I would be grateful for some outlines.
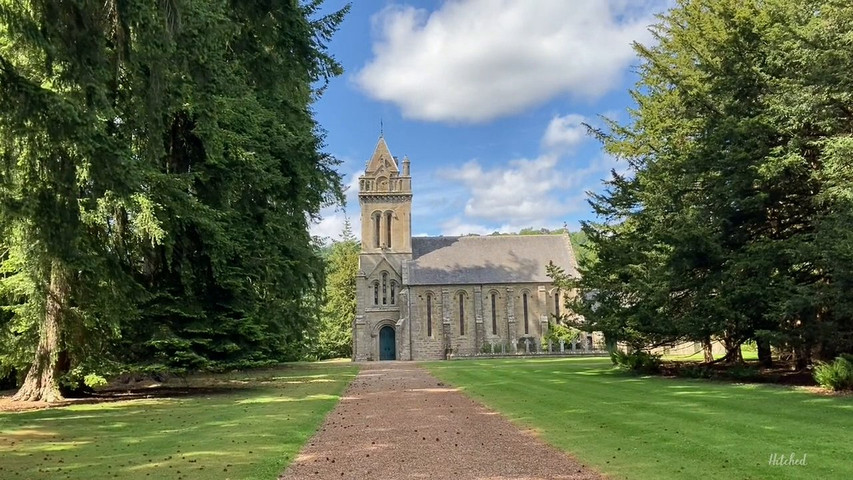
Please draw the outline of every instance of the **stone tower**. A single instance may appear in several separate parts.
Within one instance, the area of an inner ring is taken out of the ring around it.
[[[355,360],[410,359],[410,354],[402,320],[407,312],[407,293],[404,289],[403,264],[412,258],[411,237],[411,208],[412,192],[408,158],[402,160],[402,172],[398,167],[398,160],[391,155],[384,138],[380,137],[373,154],[367,163],[364,174],[359,178],[359,201],[361,216],[361,234],[362,244],[357,281],[357,310],[353,339],[353,355]]]
[[[404,157],[402,173],[398,168],[397,159],[392,156],[383,137],[380,137],[374,152],[366,166],[364,175],[359,178],[359,202],[361,211],[362,233],[362,254],[411,254],[411,203],[412,193],[408,159]]]

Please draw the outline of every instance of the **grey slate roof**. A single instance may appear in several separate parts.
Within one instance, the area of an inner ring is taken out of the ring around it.
[[[408,284],[413,285],[490,284],[505,283],[550,283],[550,279],[546,274],[546,267],[550,261],[561,267],[571,276],[577,276],[577,265],[568,235],[508,235],[504,236],[425,237],[412,237],[413,259],[409,265]]]

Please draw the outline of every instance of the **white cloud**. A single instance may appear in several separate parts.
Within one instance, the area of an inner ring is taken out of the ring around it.
[[[554,116],[548,126],[543,137],[542,142],[543,147],[551,151],[562,151],[569,150],[577,146],[588,138],[586,127],[581,124],[588,121],[582,115],[572,114],[563,116]]]
[[[526,228],[540,228],[555,229],[563,227],[563,222],[548,220],[535,224],[512,224],[508,223],[500,224],[490,224],[471,222],[466,222],[462,216],[455,216],[441,224],[441,234],[446,236],[477,235],[488,235],[495,232],[504,233],[517,233]]]
[[[631,45],[634,40],[646,43],[651,39],[646,27],[653,22],[651,12],[661,10],[665,4],[658,0],[636,1],[614,0],[461,0],[447,2],[431,13],[409,6],[392,5],[382,10],[373,19],[377,37],[373,46],[373,57],[354,77],[356,84],[374,98],[398,105],[406,117],[425,120],[477,123],[512,114],[561,95],[592,100],[619,86],[626,68],[635,58]]]
[[[446,168],[431,172],[425,163],[424,170],[415,171],[415,193],[412,213],[417,236],[424,236],[423,226],[430,223],[443,235],[486,234],[494,232],[517,232],[526,227],[558,229],[572,216],[588,208],[585,191],[601,189],[601,179],[609,178],[609,171],[614,168],[621,173],[626,173],[627,165],[599,151],[585,157],[584,149],[577,148],[585,141],[578,124],[586,118],[577,114],[555,115],[544,130],[541,140],[541,152],[537,157],[485,162],[474,159],[457,168]],[[322,210],[320,221],[311,225],[311,234],[331,240],[340,238],[346,217],[350,219],[354,235],[359,239],[361,232],[360,215],[358,201],[358,178],[362,173],[362,162],[347,160],[344,164],[347,206],[346,215],[341,207],[332,206]]]
[[[347,218],[349,219],[353,234],[358,239],[360,239],[361,231],[361,223],[358,200],[358,177],[363,173],[360,171],[350,173],[344,177],[345,198],[347,203],[345,211],[343,207],[336,205],[330,206],[321,210],[319,221],[311,223],[310,228],[311,235],[323,238],[326,242],[340,239]]]
[[[557,172],[558,156],[547,154],[531,160],[525,159],[512,160],[505,166],[486,170],[477,160],[469,161],[458,169],[446,170],[440,173],[444,178],[462,183],[470,191],[470,197],[464,208],[464,214],[468,217],[521,224],[540,219],[544,216],[558,215],[567,212],[567,207],[552,199],[551,192],[565,185],[565,177]]]
[[[484,225],[472,223],[466,223],[464,220],[457,216],[450,219],[441,224],[442,231],[442,235],[452,236],[456,236],[472,234],[481,235],[486,235],[495,231]]]
[[[576,131],[579,115],[570,115],[554,117],[543,135],[542,144],[546,150],[534,159],[515,159],[490,168],[484,167],[479,160],[471,160],[458,168],[442,170],[438,174],[446,181],[457,182],[464,187],[463,197],[465,201],[463,214],[451,218],[441,225],[444,234],[453,235],[470,233],[481,234],[497,231],[512,232],[527,227],[542,228],[557,228],[561,226],[566,215],[578,212],[587,207],[585,190],[599,190],[601,180],[608,177],[610,169],[619,167],[614,157],[601,154],[583,162],[583,167],[578,165],[578,159],[567,156],[567,148],[578,144],[582,139]]]
[[[360,223],[357,213],[356,215],[346,214],[340,210],[334,211],[329,211],[321,212],[321,219],[310,226],[311,235],[321,237],[325,244],[332,240],[340,240],[345,223],[346,218],[349,218],[351,225],[353,225],[353,234],[357,239],[360,235]],[[359,223],[358,229],[352,224]]]

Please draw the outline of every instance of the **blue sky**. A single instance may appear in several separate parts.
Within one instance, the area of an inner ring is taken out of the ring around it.
[[[602,190],[602,182],[612,168],[623,169],[625,165],[604,153],[596,140],[587,136],[581,122],[598,125],[602,115],[624,122],[633,103],[628,92],[637,79],[632,69],[639,63],[630,45],[634,41],[647,44],[652,40],[647,28],[667,5],[666,0],[541,0],[357,1],[328,48],[345,69],[344,76],[333,79],[314,108],[318,122],[327,132],[327,151],[342,161],[339,170],[348,188],[346,210],[337,205],[322,210],[322,219],[311,228],[314,235],[337,238],[342,230],[345,212],[359,233],[357,180],[376,144],[382,120],[386,140],[393,155],[410,157],[413,182],[413,235],[452,235],[518,231],[525,227],[578,229],[580,220],[593,218],[584,192]],[[341,8],[346,1],[327,0],[326,10]]]

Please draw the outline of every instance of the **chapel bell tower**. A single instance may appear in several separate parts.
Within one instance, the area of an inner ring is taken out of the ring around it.
[[[406,157],[402,161],[402,172],[398,167],[398,160],[392,156],[384,139],[381,135],[374,151],[367,164],[363,175],[359,177],[359,200],[361,216],[361,252],[359,256],[359,270],[356,277],[357,295],[356,316],[353,325],[353,360],[395,360],[412,359],[408,341],[411,333],[407,327],[408,313],[408,290],[405,283],[405,263],[412,259],[411,232],[411,209],[412,193],[409,161]]]
[[[359,179],[359,199],[361,214],[362,254],[411,254],[411,208],[412,192],[409,160],[405,156],[402,162],[402,172],[398,168],[397,159],[391,155],[383,136],[380,136],[373,155],[367,163],[364,174]]]

